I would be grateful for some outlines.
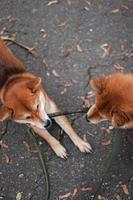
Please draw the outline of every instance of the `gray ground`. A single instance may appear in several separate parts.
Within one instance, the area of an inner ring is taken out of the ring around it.
[[[81,109],[83,101],[81,97],[83,97],[92,89],[87,86],[89,79],[104,74],[110,74],[119,70],[130,71],[133,69],[131,52],[133,45],[132,41],[133,25],[133,0],[101,0],[97,1],[81,0],[59,0],[58,2],[48,6],[48,0],[0,0],[0,30],[6,27],[5,35],[11,35],[15,33],[17,37],[17,41],[30,47],[34,47],[37,51],[36,57],[31,56],[23,49],[15,45],[10,46],[18,57],[22,59],[27,66],[28,70],[42,77],[45,87],[49,94],[62,109],[67,111]],[[94,150],[93,154],[86,155],[79,152],[66,135],[62,140],[63,145],[67,148],[69,155],[68,159],[65,161],[57,157],[46,143],[41,138],[39,143],[44,153],[44,157],[46,161],[50,180],[50,200],[58,200],[59,196],[72,192],[77,188],[77,193],[72,198],[76,200],[84,200],[93,199],[96,190],[98,195],[95,199],[107,198],[109,200],[122,200],[133,199],[133,151],[132,144],[127,141],[125,134],[129,135],[131,132],[123,130],[113,130],[108,133],[109,123],[101,123],[98,125],[89,125],[85,120],[84,116],[73,121],[75,115],[69,118],[74,122],[73,125],[81,137],[85,135],[87,139],[91,144]],[[22,192],[22,199],[25,200],[31,199],[36,200],[43,200],[45,193],[45,182],[37,152],[29,152],[28,148],[35,149],[32,138],[28,135],[26,126],[8,122],[7,132],[3,138],[3,142],[9,147],[0,149],[1,160],[0,163],[0,199],[9,200],[15,200],[17,193]],[[119,136],[110,170],[107,170],[108,162],[113,146],[112,136],[117,137]],[[60,129],[54,124],[50,132],[58,138],[60,137]],[[108,54],[104,56],[101,44],[111,48]],[[101,189],[97,190],[102,178],[106,172]],[[92,192],[84,191],[80,189],[92,187]],[[102,141],[111,141],[111,144],[103,145]],[[7,123],[5,122],[1,127],[1,134]],[[52,70],[54,70],[60,75],[56,77]],[[48,63],[48,67],[43,62],[43,58]],[[71,86],[66,88],[66,83]],[[123,185],[128,187],[123,190]],[[64,199],[72,199],[68,194],[69,197]]]

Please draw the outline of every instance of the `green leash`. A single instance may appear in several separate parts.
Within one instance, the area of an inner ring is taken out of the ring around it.
[[[36,135],[32,129],[33,128],[29,128],[28,131],[28,132],[30,135],[30,136],[34,137],[35,144],[36,150],[37,148],[38,153],[42,168],[44,176],[45,176],[46,186],[45,191],[46,189],[46,193],[44,199],[45,200],[49,200],[50,198],[50,188],[49,177],[48,176],[46,164],[42,154],[41,150],[38,145],[37,143],[37,139]]]

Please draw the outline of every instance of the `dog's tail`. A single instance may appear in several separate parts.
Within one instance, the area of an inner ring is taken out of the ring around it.
[[[1,38],[0,40],[0,66],[9,68],[11,67],[15,67],[23,69],[25,69],[25,65],[17,58],[16,57],[6,45],[5,45],[3,40]]]

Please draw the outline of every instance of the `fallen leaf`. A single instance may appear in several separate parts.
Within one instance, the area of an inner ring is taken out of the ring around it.
[[[59,93],[62,95],[66,93],[67,92],[67,88],[66,87]]]
[[[52,73],[55,77],[59,78],[60,76],[54,68],[52,71]]]
[[[77,188],[75,188],[72,194],[72,197],[71,198],[75,197],[78,191]]]
[[[107,145],[111,144],[111,140],[109,139],[110,140],[103,141],[100,143],[104,146],[108,146]]]
[[[90,192],[94,191],[93,190],[92,187],[87,187],[85,188],[81,188],[81,191]]]
[[[85,97],[81,97],[81,98],[83,101],[83,107],[88,108],[92,105],[91,104],[90,100]]]
[[[130,52],[126,53],[126,56],[129,58],[133,57],[133,52]]]
[[[87,0],[85,0],[86,4],[89,4],[87,5],[91,6],[91,2]]]
[[[8,148],[8,144],[7,146],[3,141],[4,140],[0,140],[0,146],[3,148]]]
[[[73,193],[69,192],[63,195],[60,195],[59,198],[59,200],[63,200],[62,199],[70,197],[72,194]]]
[[[22,192],[18,192],[16,196],[16,200],[22,200]]]
[[[122,188],[125,194],[129,195],[129,191],[127,186],[128,185],[124,184],[123,183]]]
[[[83,51],[78,43],[76,46],[78,52],[81,52],[79,53],[83,52]]]
[[[103,44],[100,46],[103,51],[103,55],[102,53],[101,58],[103,58],[107,56],[107,54],[108,56],[111,49],[112,45],[111,47],[111,44],[104,43],[106,44]]]
[[[64,84],[64,87],[68,87],[72,86],[72,83],[70,82],[68,82]]]
[[[110,12],[113,13],[117,13],[121,10],[119,9],[114,9]]]
[[[98,200],[108,200],[106,197],[99,195],[98,196]]]
[[[67,21],[68,20],[64,21],[58,24],[57,27],[62,27],[66,25]]]
[[[115,196],[116,200],[122,200],[119,194],[115,194]]]
[[[84,9],[84,10],[89,11],[89,7],[85,6]]]
[[[48,4],[47,3],[48,6],[58,3],[58,0],[50,0]]]
[[[44,39],[46,38],[48,34],[46,33],[45,32],[42,36],[43,40]]]
[[[124,68],[124,67],[118,63],[116,63],[113,65],[115,69],[120,70],[122,70],[123,72]]]
[[[11,161],[9,157],[5,152],[4,155],[4,159],[6,164],[10,164]]]
[[[49,65],[48,66],[48,61],[45,57],[43,60],[44,67],[45,66],[47,69]]]
[[[127,10],[130,8],[126,5],[121,5],[121,7]]]
[[[4,34],[6,31],[6,27],[2,27],[4,28],[0,29],[0,36],[4,35]]]

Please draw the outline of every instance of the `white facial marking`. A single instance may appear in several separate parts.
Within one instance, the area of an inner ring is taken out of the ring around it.
[[[45,103],[45,98],[42,92],[40,92],[39,97],[39,114],[41,118],[45,121],[48,119],[49,119],[49,118],[45,110],[45,106],[46,102]]]

